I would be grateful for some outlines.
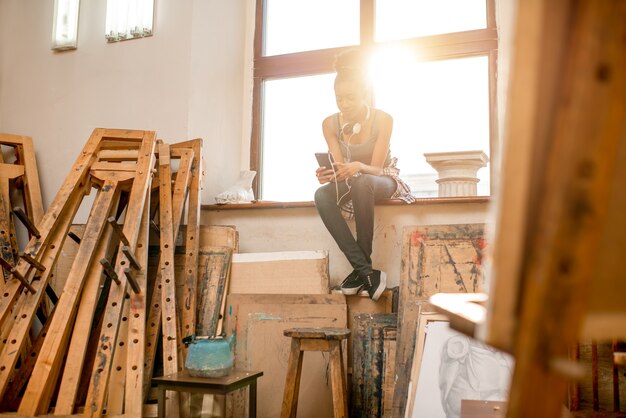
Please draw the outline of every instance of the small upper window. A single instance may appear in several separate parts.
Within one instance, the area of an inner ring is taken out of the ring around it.
[[[154,0],[107,0],[106,23],[105,36],[108,42],[113,42],[143,37],[152,35],[153,30],[154,8]]]
[[[482,0],[385,0],[376,2],[376,41],[380,42],[466,31],[487,28],[487,21],[486,2]]]
[[[307,1],[281,0],[266,0],[265,22],[264,55],[269,56],[359,44],[359,0],[323,0]]]

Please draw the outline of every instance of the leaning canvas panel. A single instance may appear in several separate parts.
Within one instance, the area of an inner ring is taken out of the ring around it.
[[[406,226],[403,232],[400,288],[398,313],[399,319],[396,361],[396,382],[393,398],[394,416],[404,416],[410,373],[415,346],[416,330],[420,307],[429,305],[429,297],[440,292],[459,293],[472,293],[484,291],[487,243],[484,224],[455,224],[448,225]]]
[[[235,334],[235,368],[251,370],[264,370],[264,375],[258,385],[258,416],[269,418],[276,418],[280,417],[291,342],[290,338],[284,336],[283,331],[288,328],[333,327],[345,328],[347,324],[347,307],[344,295],[258,295],[229,294],[227,298],[227,307],[225,328],[227,335]],[[304,356],[302,367],[298,407],[298,416],[314,418],[325,416],[332,416],[332,401],[330,381],[327,377],[329,359],[327,355],[320,352],[306,352]],[[235,399],[233,416],[246,416],[244,410],[246,402],[242,399]]]
[[[477,400],[506,401],[513,367],[513,357],[451,329],[445,315],[425,312],[420,315],[409,393],[409,402],[406,417],[415,418],[460,418],[462,400]]]

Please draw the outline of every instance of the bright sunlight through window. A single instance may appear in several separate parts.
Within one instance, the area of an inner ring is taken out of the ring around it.
[[[359,0],[323,0],[307,1],[281,0],[266,0],[266,12],[265,55],[267,56],[342,46],[359,44]]]
[[[481,151],[490,156],[490,64],[489,51],[495,46],[487,46],[483,50],[450,54],[450,44],[459,51],[464,42],[464,37],[440,37],[436,42],[450,42],[436,55],[429,43],[429,60],[419,55],[417,38],[487,28],[486,0],[377,0],[374,9],[374,41],[400,41],[374,44],[370,68],[374,107],[390,113],[394,120],[390,149],[392,156],[397,157],[401,176],[410,186],[415,197],[434,197],[438,196],[437,173],[426,161],[424,153],[467,151]],[[262,81],[261,130],[259,144],[260,164],[260,198],[269,201],[311,201],[319,184],[314,174],[317,164],[314,153],[328,151],[322,132],[322,122],[325,117],[337,112],[333,87],[335,74],[312,74],[304,76],[284,78],[267,77]],[[325,49],[341,46],[359,45],[360,21],[359,6],[368,3],[361,0],[266,0],[264,37],[265,45],[264,56]],[[490,170],[489,166],[479,169],[478,195],[490,195]]]
[[[391,142],[391,154],[398,157],[401,176],[411,186],[414,195],[422,197],[437,196],[436,172],[426,161],[423,154],[433,152],[480,150],[489,155],[489,124],[488,63],[486,57],[478,57],[439,61],[419,62],[397,51],[376,54],[372,64],[372,76],[376,100],[375,107],[385,110],[394,117],[394,126]],[[311,201],[315,189],[319,186],[313,174],[317,166],[313,153],[327,151],[321,128],[323,118],[337,111],[333,88],[334,74],[269,81],[265,83],[263,124],[264,130],[262,197],[266,200],[281,201]],[[478,195],[489,195],[489,170],[485,168],[479,170]]]
[[[376,2],[376,41],[387,41],[478,29],[486,27],[486,4],[484,0],[385,0]]]

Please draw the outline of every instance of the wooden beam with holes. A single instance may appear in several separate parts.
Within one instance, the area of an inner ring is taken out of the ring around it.
[[[21,403],[18,412],[25,415],[36,415],[46,413],[48,408],[69,340],[70,334],[80,300],[80,296],[90,269],[97,269],[100,264],[93,258],[98,252],[98,246],[102,237],[107,218],[119,199],[120,188],[122,183],[133,179],[132,175],[115,172],[106,172],[102,177],[103,184],[97,195],[76,257],[54,315],[51,319],[52,322]]]
[[[165,375],[177,373],[182,365],[179,351],[178,340],[179,334],[176,304],[176,290],[174,268],[174,251],[175,247],[172,220],[171,166],[170,164],[169,145],[161,143],[159,147],[159,194],[160,257],[159,270],[161,274],[161,299],[162,313],[161,317],[162,327],[163,367]],[[171,392],[169,401],[167,405],[167,417],[178,416],[179,402],[178,392]]]
[[[141,222],[136,254],[142,266],[141,270],[136,276],[140,289],[139,293],[131,292],[129,300],[128,331],[127,344],[125,390],[125,404],[124,411],[127,417],[137,417],[142,416],[143,404],[143,389],[145,358],[146,326],[146,306],[147,284],[148,255],[150,222],[150,190],[146,194],[146,202]]]
[[[80,304],[72,333],[71,342],[67,351],[67,355],[72,361],[66,363],[63,373],[55,407],[55,413],[73,414],[83,366],[98,298],[102,274],[102,267],[99,261],[111,253],[110,242],[112,232],[109,227],[103,233],[95,248],[93,259],[89,270],[86,274],[85,282],[81,297]],[[108,213],[115,211],[115,206]]]
[[[197,284],[198,256],[200,221],[200,192],[202,188],[202,139],[195,139],[171,145],[172,149],[183,148],[191,148],[194,152],[194,157],[191,172],[191,180],[188,201],[188,205],[186,239],[186,253],[184,283],[184,292],[183,303],[181,307],[182,311],[181,335],[183,338],[195,334],[196,294]],[[183,348],[183,357],[186,351]]]
[[[120,280],[120,285],[112,285],[109,291],[108,301],[104,316],[104,320],[98,347],[96,351],[96,361],[92,370],[85,408],[85,417],[99,417],[103,415],[112,363],[121,319],[126,297],[128,280],[123,271],[130,266],[129,257],[122,251],[124,247],[121,243],[115,265],[115,271]],[[155,159],[156,134],[151,131],[142,131],[137,163],[137,171],[129,194],[128,203],[124,217],[124,225],[123,232],[130,244],[127,248],[134,253],[137,249],[141,222],[146,202],[146,194],[150,188]]]
[[[162,306],[161,302],[162,280],[162,271],[158,267],[150,305],[149,305],[146,336],[144,379],[144,393],[143,398],[146,399],[150,388],[159,336],[161,329],[161,322]],[[172,228],[173,236],[177,236],[179,231],[183,213],[185,206],[185,200],[189,191],[189,187],[192,163],[194,154],[192,149],[181,149],[174,154],[180,154],[180,161],[178,170],[176,176],[172,198]],[[157,265],[161,264],[159,259]]]

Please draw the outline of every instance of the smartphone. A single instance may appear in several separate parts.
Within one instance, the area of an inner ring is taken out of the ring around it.
[[[323,153],[315,153],[316,158],[320,167],[327,167],[325,168],[330,169],[332,168],[332,164],[331,157],[330,159],[331,154],[327,152]]]

